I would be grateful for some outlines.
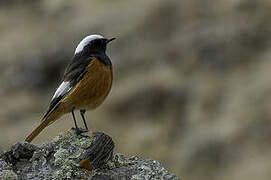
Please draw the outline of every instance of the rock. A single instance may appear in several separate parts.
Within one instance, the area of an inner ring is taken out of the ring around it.
[[[174,180],[179,178],[166,170],[159,162],[152,160],[139,158],[134,156],[130,157],[126,157],[121,154],[113,154],[114,143],[111,137],[99,132],[92,133],[87,132],[79,136],[78,137],[73,129],[56,137],[50,142],[38,146],[25,142],[19,142],[12,146],[10,150],[1,154],[0,159],[0,179],[85,179],[100,180],[135,179],[155,179]]]

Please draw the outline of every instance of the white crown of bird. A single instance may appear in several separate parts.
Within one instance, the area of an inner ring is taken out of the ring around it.
[[[75,54],[76,54],[82,51],[87,44],[92,41],[96,39],[103,39],[105,38],[101,35],[96,34],[87,36],[80,42],[75,50]]]

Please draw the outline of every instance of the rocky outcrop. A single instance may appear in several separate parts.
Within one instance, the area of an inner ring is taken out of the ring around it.
[[[114,143],[111,137],[102,133],[91,133],[87,132],[77,136],[73,129],[56,137],[50,142],[38,146],[25,142],[19,142],[12,146],[10,150],[3,153],[0,157],[0,179],[87,179],[116,180],[121,179],[125,180],[132,179],[155,179],[174,180],[179,178],[165,169],[160,163],[154,160],[135,157],[137,156],[127,157],[121,154],[113,154]]]

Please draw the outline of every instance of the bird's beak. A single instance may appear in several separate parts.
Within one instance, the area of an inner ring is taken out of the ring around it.
[[[112,41],[116,39],[117,38],[111,38],[106,40],[106,44],[107,44]]]

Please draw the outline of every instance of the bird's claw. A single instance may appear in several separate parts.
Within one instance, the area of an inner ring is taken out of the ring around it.
[[[85,133],[89,131],[85,129],[73,128],[71,129],[75,130],[77,136],[81,135],[82,136],[83,136],[82,133]]]

